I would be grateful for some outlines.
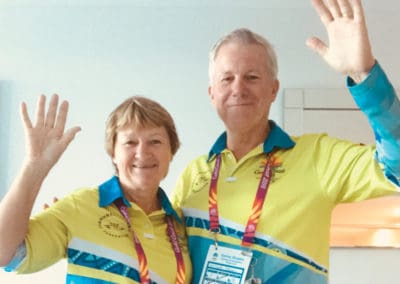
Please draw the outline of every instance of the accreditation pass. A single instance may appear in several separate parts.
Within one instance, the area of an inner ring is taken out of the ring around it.
[[[219,246],[211,245],[208,251],[207,257],[204,264],[202,274],[200,281],[201,284],[221,283],[244,284],[251,260],[252,256],[252,252],[245,252],[242,250]]]

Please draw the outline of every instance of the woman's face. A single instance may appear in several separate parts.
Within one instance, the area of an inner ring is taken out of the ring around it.
[[[127,190],[131,189],[140,190],[157,190],[161,181],[167,174],[172,156],[169,137],[165,127],[157,127],[151,126],[140,128],[136,128],[128,125],[120,129],[117,133],[112,160],[117,168],[120,182],[123,188]]]

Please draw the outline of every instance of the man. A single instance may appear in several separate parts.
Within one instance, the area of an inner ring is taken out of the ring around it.
[[[399,190],[400,167],[400,130],[399,126],[400,104],[389,81],[372,54],[362,7],[360,0],[325,1],[313,0],[313,5],[326,29],[329,37],[329,47],[317,38],[308,39],[307,45],[319,54],[335,70],[347,76],[347,85],[358,106],[367,116],[376,136],[376,146],[362,146],[323,135],[305,135],[292,138],[268,118],[270,106],[275,100],[279,87],[275,54],[269,43],[262,37],[246,29],[241,29],[234,31],[217,42],[210,54],[210,77],[209,96],[227,130],[216,140],[209,153],[192,161],[183,172],[178,182],[173,201],[182,211],[185,217],[194,270],[193,283],[244,283],[244,279],[249,283],[327,283],[329,262],[329,232],[331,212],[337,203],[357,201],[394,193]]]

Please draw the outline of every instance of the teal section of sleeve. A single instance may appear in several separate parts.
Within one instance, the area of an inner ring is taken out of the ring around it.
[[[376,149],[375,158],[382,167],[386,177],[398,186],[400,186],[400,103],[398,98],[392,85],[378,62],[374,66],[369,75],[362,83],[356,85],[349,77],[347,83],[348,87],[356,103],[360,109],[367,117],[375,135],[376,145]]]
[[[8,265],[3,268],[6,272],[12,272],[17,270],[18,268],[22,263],[26,257],[27,253],[25,242],[23,242],[18,248],[13,259],[12,259]]]

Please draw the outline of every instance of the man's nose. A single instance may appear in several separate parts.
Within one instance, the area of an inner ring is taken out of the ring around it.
[[[246,88],[245,81],[244,79],[239,77],[235,77],[234,81],[232,83],[232,91],[233,95],[238,96],[243,96],[245,93]]]

